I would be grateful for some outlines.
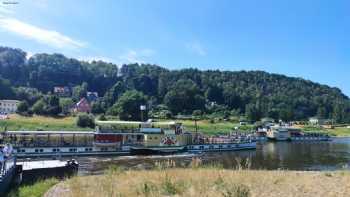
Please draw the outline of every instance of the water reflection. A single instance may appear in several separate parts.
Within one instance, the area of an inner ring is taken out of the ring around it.
[[[219,165],[225,168],[237,168],[238,161],[244,162],[248,162],[251,169],[266,169],[270,170],[277,169],[300,170],[329,170],[350,169],[350,138],[337,138],[329,142],[267,142],[258,144],[257,149],[253,150],[229,152],[218,152],[206,153],[200,156],[203,164],[212,165]],[[112,157],[84,157],[78,158],[80,165],[80,174],[100,174],[111,165],[118,165],[122,167],[134,169],[147,169],[154,168],[156,162],[163,162],[170,159],[174,161],[178,167],[185,167],[189,165],[195,155],[191,154],[180,154],[169,156],[134,156]]]

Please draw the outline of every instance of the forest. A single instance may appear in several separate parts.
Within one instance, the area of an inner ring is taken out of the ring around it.
[[[0,47],[0,99],[16,99],[22,101],[19,107],[19,111],[29,114],[52,115],[69,114],[68,108],[86,94],[87,91],[97,91],[100,98],[92,104],[92,113],[116,115],[125,120],[140,120],[139,105],[146,105],[148,117],[167,118],[179,115],[193,115],[197,116],[212,115],[227,117],[233,116],[244,117],[254,122],[264,117],[269,117],[286,121],[297,120],[306,120],[310,117],[316,116],[320,118],[331,119],[338,123],[350,122],[350,100],[340,89],[316,83],[308,80],[260,71],[236,71],[202,70],[192,68],[172,70],[154,64],[130,64],[118,65],[101,61],[94,61],[88,62],[66,57],[60,54],[35,54],[27,59],[27,52],[20,49],[5,47]],[[73,91],[70,97],[60,97],[53,94],[54,86],[67,86]]]

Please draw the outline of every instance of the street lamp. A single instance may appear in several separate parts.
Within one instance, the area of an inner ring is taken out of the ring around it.
[[[143,118],[143,111],[147,110],[146,109],[146,106],[144,105],[140,105],[141,117],[141,121],[143,122],[144,121]]]

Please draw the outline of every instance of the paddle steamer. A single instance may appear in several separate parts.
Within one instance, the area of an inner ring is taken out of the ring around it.
[[[1,133],[1,137],[4,142],[11,143],[14,147],[14,153],[19,157],[52,157],[86,155],[117,155],[140,154],[166,154],[187,151],[222,151],[248,149],[255,148],[256,144],[250,140],[235,139],[227,136],[209,137],[204,137],[197,133],[185,132],[181,123],[175,122],[154,122],[150,121],[146,122],[112,121],[97,121],[95,131],[6,131]]]

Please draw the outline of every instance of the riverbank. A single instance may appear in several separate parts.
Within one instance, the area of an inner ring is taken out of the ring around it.
[[[4,129],[11,130],[68,130],[80,131],[93,130],[90,128],[81,128],[76,125],[76,117],[71,116],[59,118],[50,117],[42,116],[37,116],[27,117],[14,114],[15,115],[10,115],[10,119],[0,120],[0,131],[3,131]],[[198,131],[209,135],[222,134],[226,134],[233,130],[237,126],[241,132],[250,131],[254,129],[254,125],[248,125],[240,126],[238,122],[227,121],[221,120],[198,120],[197,125]],[[315,132],[315,131],[328,134],[332,136],[343,137],[350,137],[350,128],[342,127],[336,127],[333,129],[325,129],[313,127],[306,127],[305,130]],[[190,120],[175,120],[182,123],[188,131],[196,131],[195,121]],[[158,120],[161,121],[174,121],[172,120]]]
[[[87,130],[76,125],[76,118],[71,116],[59,118],[42,116],[29,116],[31,117],[22,116],[15,114],[9,115],[9,119],[1,120],[0,121],[0,131],[3,131],[4,129],[11,130],[79,130]]]
[[[325,172],[283,171],[275,171],[233,170],[228,170],[212,168],[176,169],[150,170],[132,170],[122,171],[118,170],[110,171],[103,175],[93,176],[75,177],[60,183],[52,188],[46,193],[45,197],[59,197],[72,196],[77,197],[102,196],[170,196],[174,195],[179,196],[236,196],[245,197],[252,196],[267,197],[282,196],[286,197],[291,196],[302,196],[306,197],[321,196],[348,196],[350,192],[350,171]]]

